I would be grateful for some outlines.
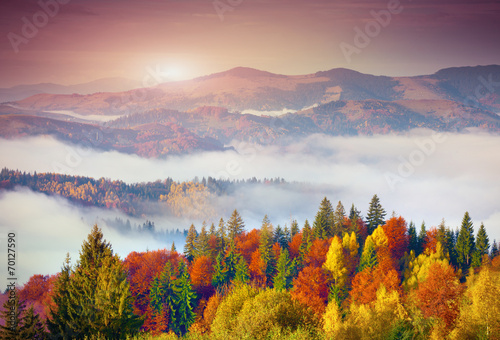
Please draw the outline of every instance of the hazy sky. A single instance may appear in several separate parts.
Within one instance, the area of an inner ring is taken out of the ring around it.
[[[499,1],[433,0],[383,0],[132,0],[59,0],[62,4],[53,0],[40,0],[47,5],[44,10],[37,0],[1,0],[0,5],[0,86],[4,87],[18,84],[48,82],[72,84],[90,81],[104,77],[121,76],[141,80],[150,69],[161,69],[172,80],[183,79],[225,70],[237,66],[246,66],[284,74],[303,74],[339,67],[345,67],[373,74],[400,75],[430,74],[443,67],[473,65],[500,64],[500,45],[497,40],[500,29],[500,5]],[[356,40],[356,29],[369,35]],[[374,14],[385,12],[376,20]],[[343,54],[341,46],[350,51]]]

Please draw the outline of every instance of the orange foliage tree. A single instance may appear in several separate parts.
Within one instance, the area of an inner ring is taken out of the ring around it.
[[[426,235],[424,247],[424,252],[426,251],[429,253],[435,253],[438,240],[438,229],[435,227],[431,227],[426,233]]]
[[[248,233],[244,232],[240,235],[236,237],[235,243],[236,245],[236,249],[244,258],[247,263],[251,262],[253,252],[259,247],[260,237],[260,230],[254,229]]]
[[[195,259],[192,264],[190,270],[191,283],[199,295],[203,297],[211,296],[214,290],[212,284],[212,276],[214,271],[213,266],[212,260],[206,256],[202,256]]]
[[[328,285],[327,276],[321,267],[311,266],[307,266],[299,273],[298,277],[293,280],[293,285],[294,287],[291,292],[293,298],[302,303],[310,307],[312,311],[319,315],[324,313],[328,300]]]
[[[393,259],[396,261],[400,260],[403,257],[405,252],[408,251],[408,246],[409,242],[406,221],[401,217],[393,217],[386,221],[386,223],[382,227],[386,236],[388,240],[388,248]]]
[[[304,265],[307,266],[321,267],[324,263],[326,259],[326,255],[330,246],[331,239],[316,239],[312,244],[309,250],[304,259]]]
[[[252,253],[251,261],[249,267],[250,276],[252,281],[258,286],[265,286],[267,282],[266,269],[266,264],[262,257],[259,249],[258,249]]]
[[[429,271],[426,280],[420,283],[416,292],[417,304],[420,308],[426,317],[437,317],[443,320],[449,330],[453,325],[460,312],[460,298],[464,290],[456,276],[454,269],[451,265],[437,262],[429,266]]]
[[[300,248],[302,241],[302,233],[298,233],[294,235],[289,243],[288,248],[289,246],[289,251],[290,259],[292,260],[296,258],[300,255]]]

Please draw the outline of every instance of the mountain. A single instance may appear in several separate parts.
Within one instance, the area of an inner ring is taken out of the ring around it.
[[[83,94],[90,94],[98,92],[121,92],[141,87],[141,82],[129,79],[115,77],[117,78],[105,78],[86,83],[73,85],[62,85],[50,83],[44,83],[28,85],[20,85],[8,88],[0,88],[0,102],[9,102],[21,100],[38,94]]]
[[[500,65],[443,69],[432,75],[409,77],[390,77],[369,75],[346,69],[334,69],[313,74],[292,76],[280,75],[254,69],[241,67],[218,73],[185,81],[163,83],[154,87],[137,89],[118,93],[70,94],[40,94],[15,102],[18,107],[34,110],[71,110],[81,114],[122,115],[145,111],[157,108],[168,108],[182,111],[191,110],[201,106],[213,106],[224,107],[233,112],[249,110],[266,112],[286,109],[296,111],[312,106],[340,100],[381,100],[386,101],[409,100],[451,100],[494,112],[500,112]],[[491,82],[485,87],[484,82]]]

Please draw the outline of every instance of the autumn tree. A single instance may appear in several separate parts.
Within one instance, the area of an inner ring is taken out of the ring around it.
[[[321,267],[311,266],[307,266],[299,273],[298,277],[293,280],[293,288],[291,292],[293,298],[302,303],[310,307],[316,314],[321,315],[325,310],[328,299],[328,286],[327,277]]]
[[[331,297],[329,300],[334,299],[340,303],[344,298],[345,293],[346,295],[346,284],[348,271],[346,265],[344,257],[344,250],[342,244],[342,242],[338,236],[334,236],[329,248],[328,252],[326,256],[326,260],[323,266],[328,272],[332,282],[330,287]]]
[[[371,200],[370,203],[366,219],[367,226],[368,230],[368,234],[370,234],[380,225],[384,224],[385,220],[384,220],[386,213],[382,206],[381,207],[380,201],[377,195],[374,195]]]
[[[435,262],[429,268],[426,279],[420,283],[416,292],[417,302],[418,305],[426,317],[436,317],[442,319],[448,329],[452,328],[459,314],[460,306],[460,299],[463,289],[455,274],[453,267],[445,263]]]
[[[409,244],[407,228],[406,222],[401,216],[397,218],[395,217],[390,218],[382,227],[386,236],[388,240],[388,248],[390,252],[393,259],[397,261],[403,257],[404,253],[408,251],[408,244]]]
[[[227,232],[229,240],[234,244],[235,238],[243,232],[245,227],[244,223],[240,215],[236,209],[235,209],[227,223]]]
[[[203,296],[207,298],[213,293],[212,278],[214,271],[211,259],[206,256],[202,256],[195,259],[192,264],[190,270],[190,275],[192,284],[197,291],[198,295]]]

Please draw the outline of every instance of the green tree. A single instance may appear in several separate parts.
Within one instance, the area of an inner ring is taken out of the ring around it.
[[[470,217],[468,211],[464,215],[459,233],[456,244],[457,259],[458,263],[464,270],[468,269],[471,263],[472,257],[475,250],[475,245],[473,224]]]
[[[202,256],[205,256],[210,257],[209,237],[206,230],[205,223],[203,223],[201,230],[195,241],[195,243],[194,258],[198,258]]]
[[[344,219],[346,215],[345,209],[341,201],[339,201],[335,210],[333,214],[333,235],[336,235],[342,238],[344,230]]]
[[[494,240],[492,246],[490,254],[490,256],[492,259],[496,257],[497,255],[498,257],[499,251],[499,250],[496,240]]]
[[[374,268],[377,264],[377,259],[375,247],[375,243],[373,242],[372,237],[368,237],[364,245],[364,247],[361,255],[360,262],[358,268],[358,272],[362,271],[366,268]]]
[[[297,234],[299,233],[299,225],[297,221],[297,220],[294,219],[291,224],[291,238],[292,238]]]
[[[175,243],[173,240],[171,247],[171,252],[177,252],[176,245],[175,247]]]
[[[241,234],[244,230],[245,226],[243,221],[240,215],[236,209],[235,209],[227,223],[227,234],[228,232],[229,241],[234,245],[235,238]]]
[[[288,244],[284,231],[278,224],[274,231],[273,241],[279,244],[281,248],[287,248]]]
[[[269,282],[272,278],[274,270],[275,259],[272,250],[273,241],[274,237],[273,232],[273,226],[269,223],[266,215],[264,218],[260,232],[259,250],[261,255],[261,257],[264,262],[266,266],[265,272]]]
[[[48,334],[46,333],[45,328],[43,324],[39,314],[35,313],[33,305],[31,305],[25,312],[22,321],[21,334],[23,339],[35,339],[39,340],[48,338]]]
[[[291,268],[291,263],[288,251],[285,247],[281,252],[277,262],[277,267],[276,265],[277,272],[273,280],[274,288],[279,291],[286,290],[291,288],[292,275]]]
[[[367,229],[369,236],[379,225],[383,225],[385,223],[385,219],[386,213],[382,206],[381,207],[380,201],[376,193],[372,198],[369,207],[366,219]]]
[[[409,246],[408,245],[409,251],[412,251],[417,252],[418,246],[418,236],[417,236],[415,224],[411,221],[408,228],[408,232]]]
[[[482,264],[482,260],[483,256],[489,254],[489,247],[490,249],[488,234],[487,236],[486,230],[483,223],[481,223],[481,225],[478,231],[476,238],[476,249],[473,255],[473,265],[474,267],[478,267]]]
[[[177,285],[177,291],[175,311],[175,322],[173,325],[173,329],[176,334],[180,335],[184,335],[192,324],[193,324],[196,316],[194,312],[195,305],[196,299],[196,294],[192,287],[188,271],[184,269],[184,271],[176,283]]]
[[[357,219],[361,218],[361,212],[355,208],[354,204],[352,204],[350,210],[349,215],[349,219],[352,221],[357,221]]]
[[[330,201],[326,198],[325,196],[320,205],[319,210],[316,215],[313,225],[313,234],[315,239],[319,238],[322,239],[327,239],[333,235],[333,209]]]
[[[418,236],[418,246],[416,252],[415,252],[417,256],[423,252],[425,245],[427,241],[427,232],[425,224],[425,223],[423,220]]]
[[[175,324],[175,308],[176,304],[175,297],[177,293],[177,287],[174,278],[174,271],[171,263],[167,262],[159,277],[156,277],[151,285],[149,297],[150,297],[150,303],[151,309],[155,315],[167,315],[170,320],[160,320],[165,324],[166,328],[172,328],[173,324]]]
[[[212,284],[216,289],[221,287],[230,281],[229,280],[228,270],[224,261],[223,251],[219,252],[216,258],[216,262],[214,268],[214,272],[212,278]]]
[[[248,266],[244,258],[240,253],[238,256],[238,260],[235,271],[235,276],[233,282],[235,284],[248,284],[250,280],[250,278]]]
[[[0,333],[1,339],[9,340],[28,339],[22,336],[21,331],[23,325],[22,321],[22,315],[24,311],[25,307],[24,301],[20,303],[17,290],[15,288],[9,291],[9,297],[3,305],[3,309],[0,315],[2,320],[4,320],[4,324],[0,326]]]
[[[196,252],[196,247],[195,243],[197,238],[197,232],[195,227],[192,223],[189,229],[185,240],[184,253],[186,257],[186,259],[190,262],[193,260]]]

